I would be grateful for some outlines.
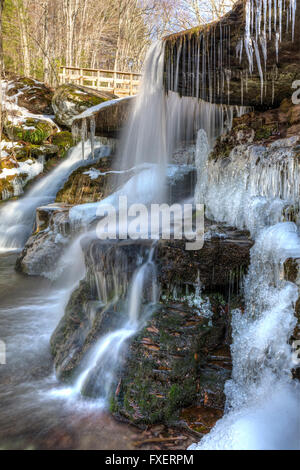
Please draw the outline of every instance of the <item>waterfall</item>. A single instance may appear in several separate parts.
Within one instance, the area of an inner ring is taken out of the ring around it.
[[[215,427],[194,449],[299,449],[299,391],[299,386],[291,378],[292,352],[289,342],[297,322],[295,315],[295,304],[299,295],[297,286],[283,279],[284,262],[290,258],[300,258],[300,246],[299,229],[295,223],[286,221],[290,215],[290,208],[293,207],[292,219],[296,219],[299,212],[299,170],[298,159],[292,147],[296,139],[287,139],[270,144],[269,149],[253,146],[249,147],[241,146],[232,151],[229,159],[209,160],[204,133],[199,130],[198,151],[202,155],[195,199],[206,203],[207,216],[241,228],[249,229],[256,241],[251,253],[251,263],[244,287],[246,311],[234,310],[232,317],[233,339],[232,349],[233,369],[232,378],[226,385],[226,409],[224,417]]]
[[[91,349],[81,364],[80,371],[74,383],[73,387],[56,391],[56,395],[76,397],[81,394],[96,398],[99,403],[107,404],[115,378],[115,371],[120,368],[122,360],[126,354],[126,345],[129,339],[135,335],[144,326],[145,322],[151,314],[153,307],[158,300],[158,290],[156,278],[156,268],[153,259],[155,248],[153,244],[149,251],[146,259],[141,266],[137,267],[133,275],[125,302],[123,306],[125,319],[119,324],[117,328],[100,338]],[[104,304],[106,309],[111,306],[107,301],[107,297],[104,293],[105,289],[100,291],[99,302]],[[109,274],[102,273],[105,279],[104,284],[108,281]],[[120,309],[118,302],[119,298],[115,297],[113,301]],[[122,292],[123,287],[119,288],[115,286],[117,291]],[[93,273],[97,278],[97,273]]]
[[[180,180],[180,176],[186,173],[186,166],[170,165],[173,153],[182,145],[189,145],[195,141],[198,129],[202,127],[208,136],[207,149],[211,149],[216,138],[231,128],[234,116],[239,116],[245,112],[247,108],[207,103],[199,98],[181,97],[175,92],[164,93],[164,72],[165,46],[163,42],[157,42],[150,49],[146,59],[140,94],[137,98],[128,125],[125,129],[119,146],[116,167],[120,189],[100,202],[75,206],[70,211],[70,220],[74,227],[87,226],[98,219],[101,208],[111,205],[117,210],[120,195],[127,198],[128,205],[142,203],[148,206],[154,202],[166,202],[165,186],[169,183]],[[146,280],[150,272],[154,272],[155,266],[150,252],[148,261],[138,268],[128,287],[128,298],[125,304],[126,322],[117,326],[111,333],[102,335],[85,358],[81,359],[80,373],[73,387],[61,392],[67,396],[81,393],[104,398],[107,397],[113,381],[115,368],[120,367],[125,353],[128,340],[136,334],[145,319],[143,298]],[[112,276],[107,274],[107,267],[100,265],[92,276],[96,281],[98,297],[106,309],[111,307],[110,296],[106,293]],[[153,285],[149,290],[153,295],[148,301],[148,310],[153,303],[155,289]],[[90,232],[91,240],[96,237],[94,225]],[[119,275],[113,274],[114,284],[118,284]],[[123,307],[119,303],[115,305],[118,314]],[[128,169],[134,172],[133,176],[128,181]],[[125,289],[115,285],[116,292]],[[89,277],[87,282],[94,284],[93,280]],[[102,235],[97,228],[98,239]],[[126,183],[122,180],[126,174]]]
[[[124,129],[118,151],[115,165],[118,191],[99,203],[77,205],[70,210],[70,218],[75,226],[86,225],[97,218],[97,210],[109,203],[116,207],[119,196],[127,196],[128,204],[141,203],[148,205],[157,202],[166,202],[167,197],[166,190],[169,175],[174,176],[174,169],[169,165],[176,150],[183,145],[189,145],[196,141],[198,129],[202,129],[207,133],[210,149],[217,138],[232,128],[233,117],[238,117],[246,113],[250,109],[243,106],[218,105],[206,102],[196,97],[181,97],[177,92],[171,91],[165,94],[164,85],[164,75],[165,45],[164,41],[158,41],[151,46],[146,57],[140,92],[135,102],[128,124]],[[128,173],[130,169],[136,174],[128,181]]]
[[[33,229],[35,217],[35,211],[37,207],[48,204],[54,201],[57,193],[66,181],[73,171],[82,166],[92,164],[92,159],[82,160],[82,147],[81,143],[69,151],[68,156],[61,164],[39,182],[34,185],[33,187],[25,196],[18,200],[9,202],[0,208],[0,251],[18,250],[22,248],[29,237]],[[98,159],[109,154],[110,150],[106,145],[102,145],[100,140],[100,148],[98,154]],[[91,146],[89,142],[84,142],[85,153],[91,154]]]
[[[166,168],[171,159],[174,152],[180,144],[192,142],[196,138],[198,129],[203,128],[207,133],[211,146],[216,138],[232,127],[233,117],[243,115],[248,108],[233,106],[212,104],[204,101],[195,96],[181,97],[175,89],[166,93],[164,86],[165,42],[159,41],[150,46],[145,62],[144,71],[138,96],[128,124],[124,130],[119,149],[116,168],[126,170],[134,167],[138,167],[146,163],[152,164],[155,172],[156,186],[155,199],[165,199],[164,191]],[[177,66],[174,81],[176,84],[179,79],[179,70]],[[136,193],[136,201],[139,201],[139,195]]]

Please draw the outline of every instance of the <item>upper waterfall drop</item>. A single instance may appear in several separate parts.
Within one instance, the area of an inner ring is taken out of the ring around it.
[[[118,169],[130,169],[146,162],[160,165],[164,169],[168,161],[165,123],[166,119],[166,111],[165,107],[163,78],[164,66],[164,51],[165,45],[163,41],[158,41],[150,47],[146,57],[141,85],[135,104],[128,123],[121,139],[120,148],[118,159]]]

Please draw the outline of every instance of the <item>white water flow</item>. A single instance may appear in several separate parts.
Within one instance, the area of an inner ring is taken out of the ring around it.
[[[31,190],[25,196],[18,200],[9,202],[4,205],[0,208],[0,251],[18,250],[22,248],[29,237],[32,231],[34,225],[36,208],[50,203],[54,201],[57,193],[64,184],[73,171],[82,166],[91,164],[94,160],[88,159],[84,160],[82,157],[82,145],[80,143],[69,151],[68,156],[61,164],[39,182],[35,184]],[[99,148],[98,159],[103,156],[107,156],[109,152],[109,148],[104,145]],[[91,143],[86,141],[84,145],[86,154],[91,154]]]
[[[295,315],[295,304],[299,295],[298,286],[284,279],[284,262],[291,258],[300,259],[300,246],[299,229],[294,222],[285,222],[289,215],[289,208],[294,207],[293,219],[299,203],[299,168],[297,156],[289,140],[278,141],[267,149],[253,146],[247,149],[243,146],[232,152],[228,160],[208,161],[208,143],[202,130],[198,137],[199,168],[196,201],[206,203],[207,216],[239,227],[249,229],[255,239],[255,244],[251,252],[251,264],[244,285],[246,308],[245,312],[234,311],[232,317],[233,339],[232,349],[233,369],[232,378],[226,385],[225,391],[227,400],[225,414],[215,427],[194,449],[275,449],[300,449],[300,396],[299,384],[291,378],[291,370],[293,366],[290,340],[297,322]]]
[[[199,128],[205,129],[211,144],[224,132],[231,128],[233,117],[245,113],[247,108],[208,103],[196,97],[180,97],[176,90],[165,93],[164,79],[165,41],[158,41],[151,46],[145,61],[144,71],[139,94],[136,100],[129,122],[124,131],[119,148],[116,168],[124,170],[139,167],[145,163],[152,164],[152,170],[154,175],[155,187],[150,188],[152,200],[163,200],[165,196],[166,170],[174,152],[180,144],[194,142]],[[136,202],[142,202],[137,191],[134,195]],[[178,81],[179,73],[178,67],[174,79]]]
[[[70,210],[70,220],[74,226],[87,225],[97,218],[98,209],[110,203],[117,209],[119,196],[127,196],[128,206],[132,203],[142,203],[147,205],[157,201],[163,201],[165,197],[165,184],[168,178],[175,180],[177,173],[169,163],[173,153],[180,144],[194,143],[198,128],[204,128],[209,138],[210,148],[219,135],[231,128],[234,115],[239,115],[245,112],[245,108],[232,107],[224,105],[216,105],[191,97],[181,97],[175,92],[165,93],[163,71],[165,46],[163,42],[158,42],[151,47],[147,56],[140,94],[136,101],[128,126],[125,130],[119,149],[117,171],[133,168],[140,170],[116,192],[98,203],[75,206]],[[103,388],[97,396],[107,397],[114,375],[114,369],[121,360],[127,340],[135,334],[141,326],[144,316],[140,312],[144,310],[142,299],[145,277],[150,268],[154,269],[153,263],[149,261],[139,269],[131,282],[128,303],[128,321],[118,329],[100,338],[96,345],[81,365],[82,372],[73,388],[61,391],[67,396],[87,392],[91,387],[91,382],[101,380]]]
[[[154,245],[150,248],[148,258],[141,266],[136,269],[130,284],[129,294],[125,303],[125,321],[120,324],[119,328],[101,337],[92,348],[83,361],[80,372],[72,388],[59,390],[55,393],[62,396],[73,397],[82,394],[92,395],[96,397],[98,402],[106,405],[110,396],[112,385],[114,381],[116,369],[120,366],[120,358],[126,354],[126,347],[127,341],[132,337],[142,328],[150,314],[153,307],[158,300],[158,290],[156,276],[156,269],[153,257],[155,248]],[[99,297],[99,301],[105,303],[106,299]]]

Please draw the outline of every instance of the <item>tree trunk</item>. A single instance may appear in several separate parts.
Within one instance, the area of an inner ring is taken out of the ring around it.
[[[4,0],[0,0],[0,143],[2,139],[2,129],[3,125],[2,114],[2,80],[4,72],[3,57],[3,52],[2,31],[2,13],[4,4]],[[1,154],[2,150],[1,149],[1,144],[0,147],[0,160],[2,155]]]
[[[27,28],[25,10],[26,6],[23,1],[18,1],[18,7],[19,19],[20,27],[21,41],[23,53],[24,76],[29,77],[30,75],[30,59],[29,48],[27,32]]]

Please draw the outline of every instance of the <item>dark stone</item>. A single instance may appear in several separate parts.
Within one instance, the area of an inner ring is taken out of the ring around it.
[[[134,102],[134,98],[128,97],[129,98],[124,98],[117,102],[113,102],[109,105],[98,111],[96,111],[91,115],[95,118],[96,128],[96,135],[99,136],[110,137],[114,138],[119,136],[121,131],[125,124],[128,119],[131,108]],[[74,118],[73,125],[81,127],[81,118]]]
[[[52,100],[52,104],[58,124],[71,128],[72,124],[73,118],[87,110],[87,109],[107,101],[115,98],[114,95],[106,92],[102,92],[85,87],[72,84],[65,84],[60,86],[56,89]]]

